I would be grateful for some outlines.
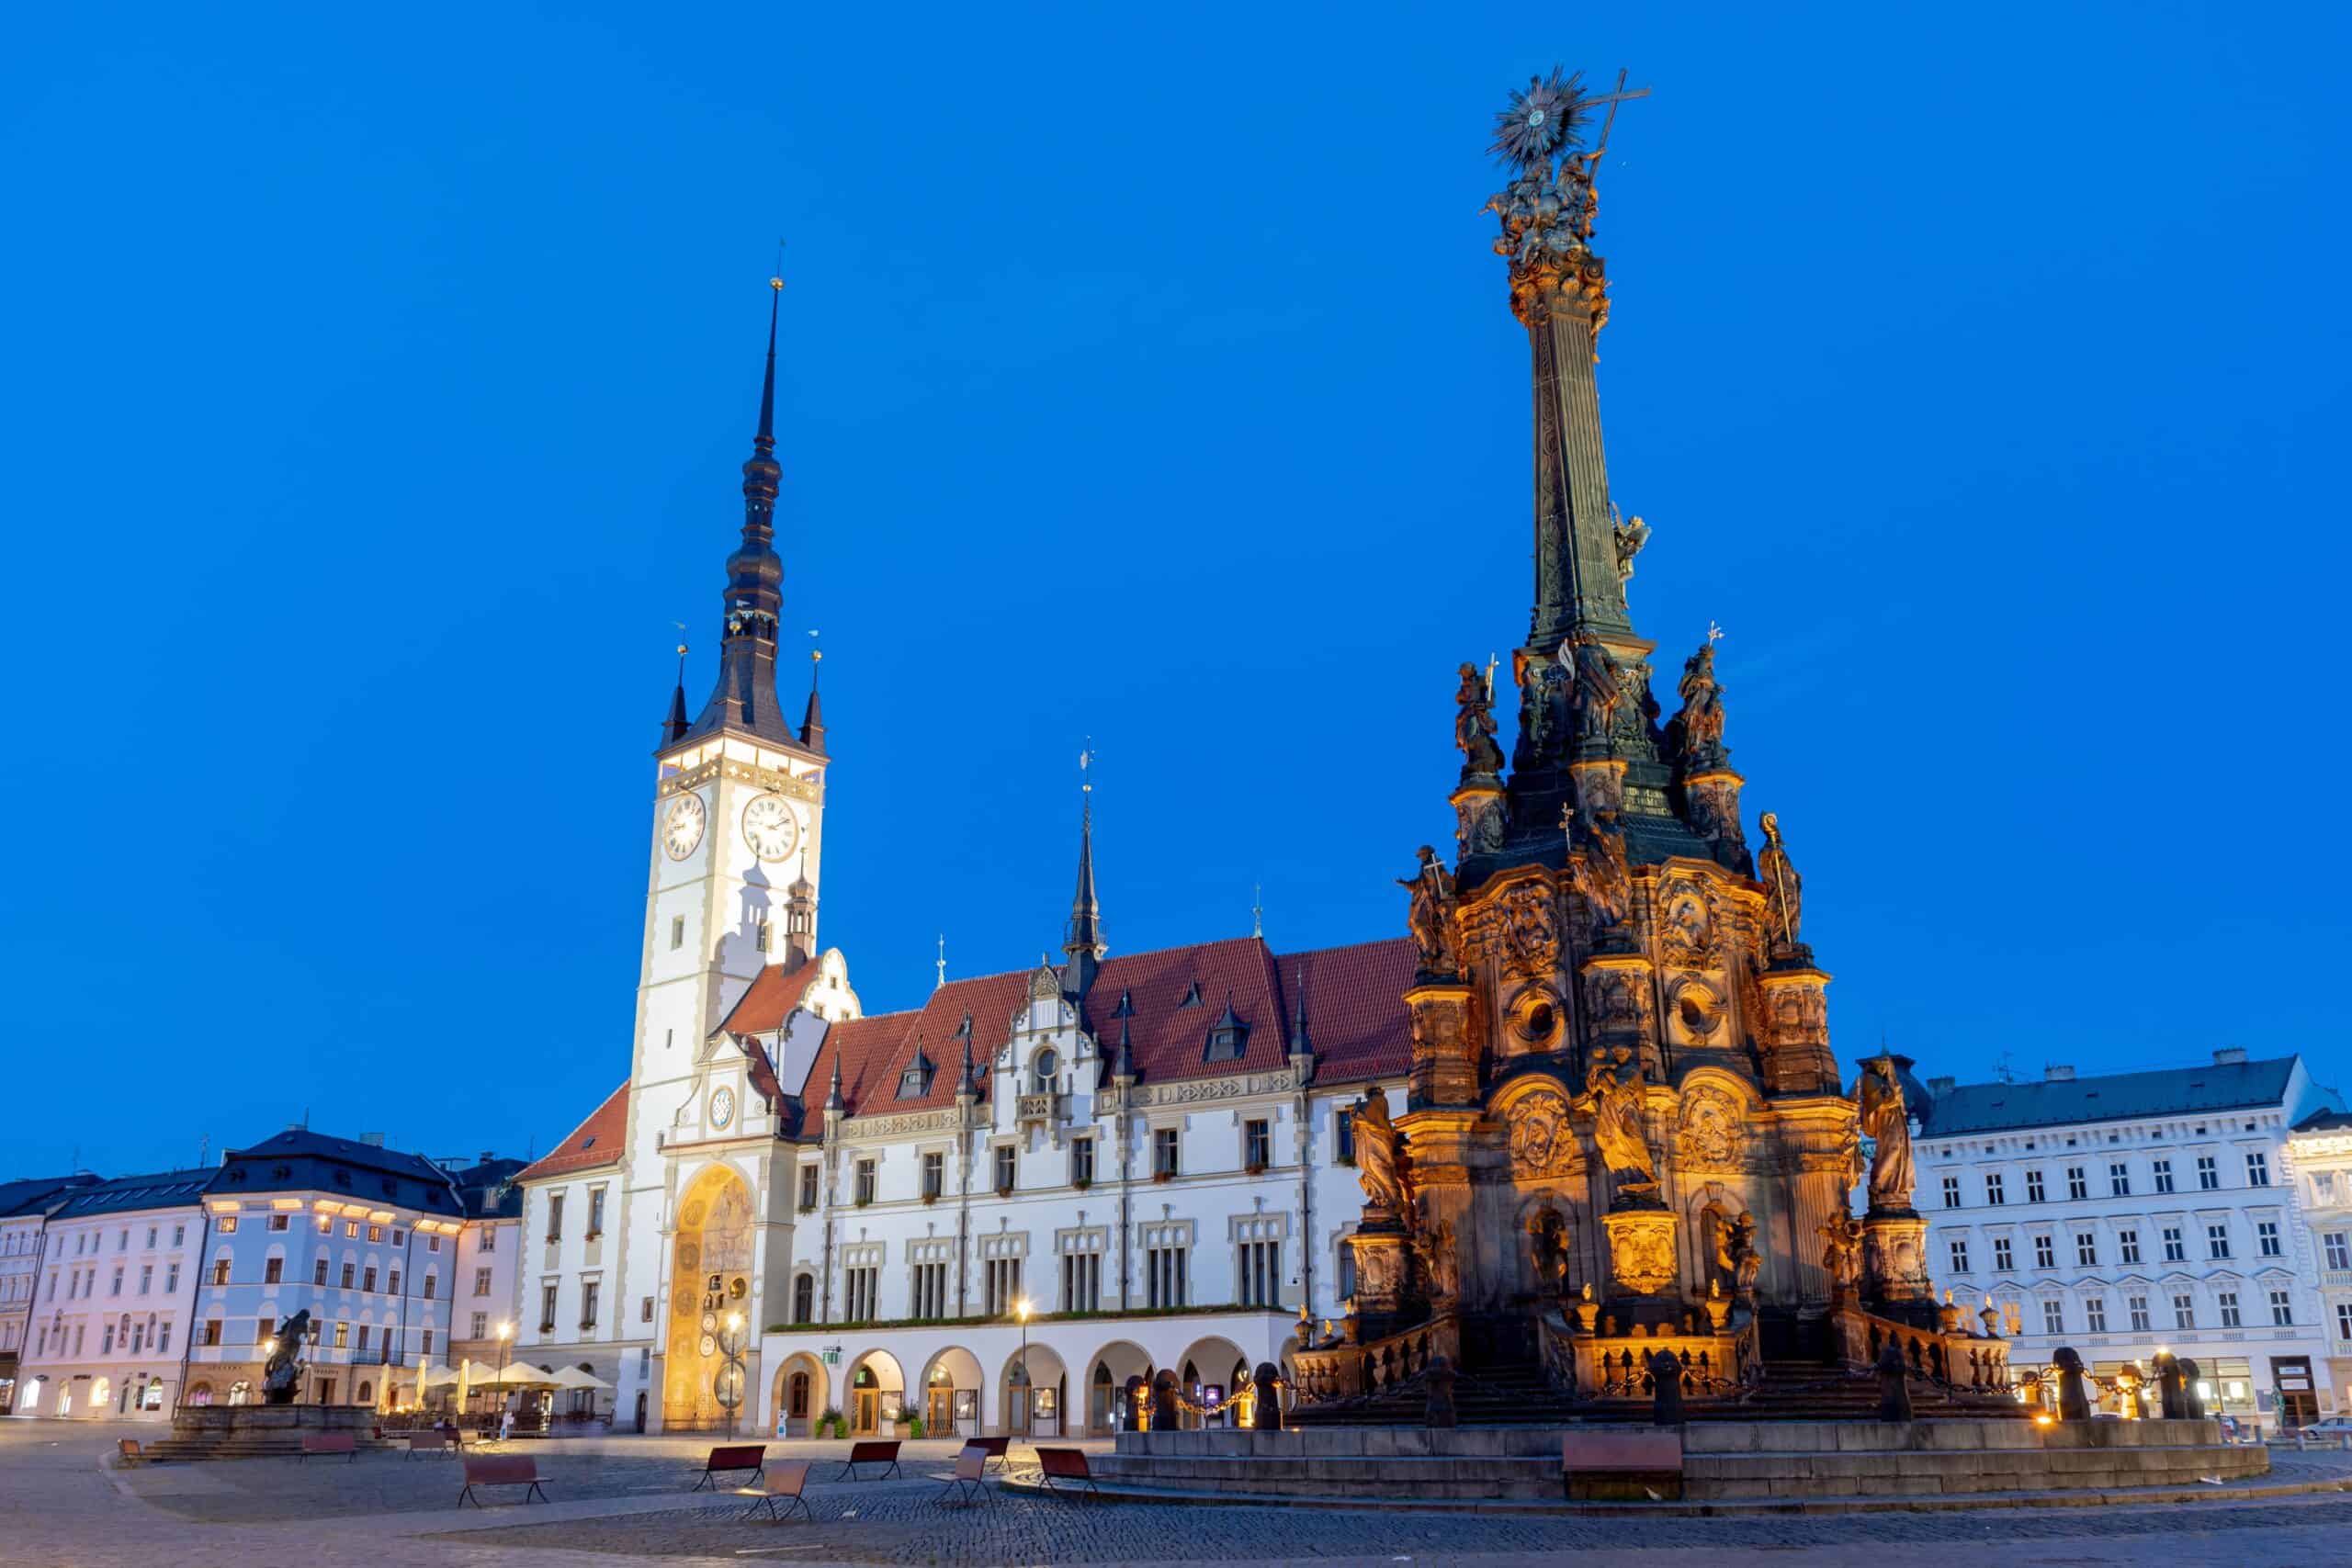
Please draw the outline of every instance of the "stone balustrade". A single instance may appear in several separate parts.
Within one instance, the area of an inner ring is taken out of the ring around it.
[[[1343,1344],[1295,1350],[1293,1354],[1296,1398],[1303,1404],[1318,1404],[1379,1393],[1421,1374],[1434,1356],[1443,1355],[1459,1367],[1461,1354],[1458,1321],[1450,1313],[1421,1325],[1360,1345]]]

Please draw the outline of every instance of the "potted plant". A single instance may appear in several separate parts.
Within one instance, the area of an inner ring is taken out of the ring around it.
[[[905,1436],[910,1439],[922,1439],[925,1435],[923,1421],[920,1416],[910,1415],[907,1417]]]
[[[1172,1179],[1173,1172],[1165,1168],[1155,1169],[1150,1179],[1155,1183],[1167,1183]]]
[[[1092,1186],[1092,1179],[1086,1177],[1074,1178],[1070,1184],[1073,1190],[1081,1192],[1088,1190]]]

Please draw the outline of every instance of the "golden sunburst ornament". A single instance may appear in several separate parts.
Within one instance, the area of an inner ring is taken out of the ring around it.
[[[1589,111],[1580,75],[1555,67],[1549,76],[1532,76],[1526,90],[1512,92],[1508,107],[1497,115],[1497,133],[1489,150],[1503,160],[1524,168],[1547,165],[1559,152],[1577,144]]]

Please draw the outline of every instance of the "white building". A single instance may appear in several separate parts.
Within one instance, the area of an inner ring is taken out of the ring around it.
[[[1282,1353],[1302,1311],[1332,1316],[1351,1288],[1341,1242],[1362,1208],[1346,1156],[1346,1110],[1369,1085],[1387,1085],[1396,1110],[1409,1057],[1410,944],[1403,939],[1279,957],[1256,937],[1108,959],[1095,896],[1089,818],[1062,964],[942,984],[921,1010],[865,1018],[842,953],[817,945],[823,818],[831,765],[813,686],[799,727],[784,722],[775,685],[782,566],[773,549],[772,328],[768,392],[746,476],[743,542],[729,560],[718,684],[697,719],[675,694],[652,781],[640,977],[628,1078],[548,1156],[526,1170],[520,1356],[584,1365],[618,1384],[617,1420],[667,1429],[738,1427],[799,1431],[833,1408],[861,1431],[895,1427],[908,1416],[976,1431],[1108,1429],[1114,1391],[1130,1377],[1171,1370],[1206,1404]]]
[[[2012,1364],[2028,1368],[2071,1345],[2097,1376],[2167,1350],[2196,1361],[2218,1411],[2268,1426],[2311,1419],[2335,1407],[2313,1255],[2299,1208],[2289,1148],[2290,1131],[2317,1110],[2341,1107],[2334,1090],[2314,1085],[2300,1056],[2250,1062],[2243,1050],[2219,1050],[2209,1066],[2086,1077],[2052,1066],[2041,1082],[1962,1085],[1931,1077],[1916,1142],[1919,1208],[1930,1217],[1930,1265],[1966,1301],[1987,1295],[2022,1318]]]
[[[166,1419],[178,1396],[204,1227],[199,1198],[210,1172],[198,1169],[120,1178],[77,1190],[47,1219],[40,1258],[40,1293],[31,1313],[31,1344],[22,1355],[14,1415],[28,1417]]]
[[[448,1347],[435,1363],[454,1367],[465,1360],[493,1362],[513,1345],[512,1333],[518,1318],[522,1191],[515,1179],[526,1163],[484,1151],[471,1166],[442,1160],[458,1190],[464,1213],[452,1278]],[[502,1325],[509,1331],[507,1339],[499,1338]]]
[[[0,1185],[0,1416],[13,1412],[21,1355],[31,1340],[31,1317],[38,1289],[46,1221],[76,1190],[96,1184],[98,1179],[85,1172],[68,1177],[20,1179]]]
[[[2322,1324],[2327,1342],[2327,1381],[2336,1391],[2352,1390],[2352,1116],[2338,1109],[2316,1111],[2295,1125],[2289,1141],[2290,1165],[2300,1201],[2304,1207],[2307,1255],[2317,1260]],[[2352,1401],[2339,1396],[2337,1409],[2352,1408]]]

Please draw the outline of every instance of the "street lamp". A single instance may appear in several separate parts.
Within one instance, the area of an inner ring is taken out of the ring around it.
[[[1031,1302],[1025,1296],[1016,1300],[1014,1306],[1015,1315],[1021,1326],[1020,1367],[1022,1378],[1022,1395],[1023,1413],[1023,1431],[1034,1437],[1034,1396],[1027,1359],[1027,1325],[1031,1312]]]
[[[741,1311],[730,1312],[725,1320],[721,1346],[727,1363],[720,1378],[720,1400],[728,1410],[729,1438],[735,1437],[745,1381],[741,1334],[744,1319]]]
[[[508,1348],[514,1326],[511,1320],[502,1320],[495,1327],[495,1336],[500,1345],[500,1355],[498,1368],[499,1395],[503,1410],[507,1393],[503,1381],[507,1359]]]

